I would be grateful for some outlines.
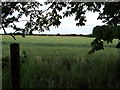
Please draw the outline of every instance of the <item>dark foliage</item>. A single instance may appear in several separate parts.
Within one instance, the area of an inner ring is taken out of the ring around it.
[[[94,51],[103,50],[104,49],[103,44],[104,42],[111,43],[114,41],[112,40],[116,38],[119,39],[120,37],[120,26],[115,26],[105,25],[107,26],[104,25],[102,26],[98,26],[94,27],[93,31],[93,35],[97,38],[91,43],[91,47],[92,47],[90,52],[88,53],[90,54],[96,52]],[[119,48],[120,47],[119,44],[119,42],[116,46],[116,48]]]

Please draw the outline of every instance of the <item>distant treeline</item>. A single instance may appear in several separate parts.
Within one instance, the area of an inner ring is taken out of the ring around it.
[[[95,33],[94,32],[98,31],[96,32],[103,30],[101,29],[99,30],[97,31],[98,30],[94,30],[93,29],[93,34],[83,35],[85,34],[59,34],[61,33],[55,34],[25,34],[26,37],[28,35],[33,36],[76,36],[89,37],[95,37]],[[120,36],[120,30],[119,29],[115,30],[116,29],[112,30],[114,32],[111,32],[113,36],[113,38],[116,38],[114,39],[118,38],[119,34]],[[11,35],[12,34],[16,36],[17,35],[22,35],[23,37],[23,34],[18,32],[19,33],[8,33],[7,35]],[[99,34],[102,34],[102,32],[99,32]],[[7,34],[0,34],[1,35],[5,35]],[[107,29],[107,31],[108,31],[108,30]]]
[[[92,34],[85,35],[81,34],[61,34],[57,33],[59,34],[26,34],[27,37],[27,35],[38,36],[77,36],[90,37],[94,37],[94,35]],[[20,33],[15,33],[12,35],[23,35]],[[6,34],[9,35],[11,35],[11,33]],[[0,34],[1,35],[7,35],[5,34]]]

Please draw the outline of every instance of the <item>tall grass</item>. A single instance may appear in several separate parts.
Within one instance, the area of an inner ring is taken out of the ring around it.
[[[4,36],[3,39],[3,52],[2,50],[3,56],[3,60],[5,60],[5,57],[9,57],[9,47],[10,43],[20,43],[21,48],[21,56],[24,63],[21,63],[21,87],[24,88],[120,88],[120,81],[118,78],[118,74],[116,65],[117,65],[118,56],[117,49],[114,48],[117,41],[115,40],[113,41],[115,42],[109,45],[106,44],[105,50],[97,52],[92,55],[87,54],[90,49],[90,43],[92,42],[93,38],[81,37],[42,37],[28,36],[24,38],[17,36],[17,41],[16,41],[11,38],[7,36]],[[10,76],[10,72],[9,68],[7,69],[3,69],[3,88],[9,88],[11,87]],[[25,51],[27,58],[25,58],[22,55],[23,50],[24,51]],[[7,65],[9,66],[10,62],[9,64],[9,60]]]

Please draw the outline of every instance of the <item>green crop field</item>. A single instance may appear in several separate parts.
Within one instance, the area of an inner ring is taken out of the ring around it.
[[[81,37],[65,37],[59,36],[61,37],[47,36],[26,36],[26,38],[24,38],[20,36],[16,36],[17,41],[16,39],[15,41],[11,36],[3,36],[2,39],[2,59],[3,67],[2,65],[3,85],[2,83],[3,88],[9,88],[11,87],[10,68],[10,53],[9,47],[11,43],[19,43],[20,45],[20,50],[21,70],[21,87],[24,88],[120,88],[120,82],[118,68],[118,55],[119,57],[118,51],[115,47],[118,41],[114,39],[114,42],[110,44],[105,43],[105,49],[94,53],[95,54],[89,55],[88,54],[88,53],[91,48],[90,44],[94,39],[95,38]]]

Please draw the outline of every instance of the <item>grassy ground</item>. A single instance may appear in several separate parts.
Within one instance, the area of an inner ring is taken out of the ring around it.
[[[3,43],[2,52],[3,56],[2,54],[4,64],[3,71],[3,88],[10,88],[11,83],[10,82],[11,80],[10,75],[9,50],[9,46],[10,44],[15,42],[20,44],[21,60],[21,87],[24,88],[76,88],[120,88],[120,82],[117,69],[118,69],[117,65],[118,59],[118,50],[114,48],[118,40],[114,40],[114,43],[110,44],[105,44],[105,49],[106,50],[97,52],[92,55],[87,54],[90,49],[90,43],[92,42],[93,38],[81,37],[53,37],[43,36],[45,37],[39,36],[28,36],[25,38],[20,37],[22,36],[18,36],[16,37],[16,41],[10,36],[3,36],[2,45]]]

